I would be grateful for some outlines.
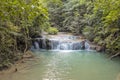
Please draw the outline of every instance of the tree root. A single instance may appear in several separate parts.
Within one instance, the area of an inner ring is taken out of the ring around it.
[[[119,51],[117,54],[111,56],[110,59],[112,59],[120,55]]]

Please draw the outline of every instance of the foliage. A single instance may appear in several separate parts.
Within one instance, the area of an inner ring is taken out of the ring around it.
[[[58,29],[53,27],[51,27],[47,30],[48,34],[54,35],[58,33]]]
[[[93,8],[93,12],[92,14],[90,13],[85,16],[85,17],[88,21],[90,23],[85,24],[89,26],[85,28],[83,30],[83,34],[85,34],[87,36],[92,35],[93,35],[92,38],[93,41],[98,44],[102,46],[104,46],[104,48],[105,48],[107,52],[114,54],[118,53],[119,51],[120,53],[120,36],[119,38],[120,32],[120,26],[119,28],[120,24],[119,25],[120,18],[120,14],[119,16],[120,10],[120,5],[119,7],[120,0],[100,0],[102,1],[98,0],[94,0],[96,1],[91,4],[94,5]],[[90,29],[88,28],[92,28],[92,30]],[[85,33],[87,32],[87,35]],[[85,29],[87,28],[87,30]],[[90,39],[89,37],[88,39]]]
[[[46,2],[46,6],[48,9],[50,20],[51,26],[54,27],[59,28],[57,29],[62,30],[63,22],[62,21],[64,20],[63,13],[62,8],[63,10],[63,4],[62,0],[43,0]],[[61,27],[61,28],[60,29],[60,27]]]
[[[49,5],[47,6],[50,8],[48,8],[50,15],[50,20],[54,27],[58,26],[56,27],[61,31],[66,31],[71,32],[75,34],[82,34],[86,36],[86,38],[101,46],[104,46],[107,52],[114,54],[120,52],[120,22],[120,8],[119,3],[120,5],[120,0],[57,0],[53,0],[52,4],[51,2],[48,2]],[[50,6],[50,5],[54,5],[55,6]],[[54,2],[55,1],[55,4]]]
[[[23,54],[24,53],[29,49],[30,45],[31,42],[29,41],[32,36],[30,35],[35,33],[41,31],[46,28],[46,27],[49,23],[48,12],[46,8],[47,7],[44,7],[40,0],[0,0],[0,69],[8,66],[8,64],[14,63],[14,61],[18,60]],[[31,30],[33,29],[34,31]]]

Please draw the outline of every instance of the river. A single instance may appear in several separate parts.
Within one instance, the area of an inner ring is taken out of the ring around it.
[[[120,63],[119,59],[116,59],[112,60],[108,59],[106,55],[99,53],[95,51],[88,51],[84,50],[74,51],[50,51],[44,50],[46,51],[34,51],[34,53],[38,59],[38,61],[36,62],[33,61],[31,64],[33,65],[28,68],[25,68],[13,74],[11,74],[8,76],[0,79],[1,80],[120,80],[116,78],[120,77],[119,76],[120,70]]]
[[[9,75],[1,77],[0,80],[120,80],[120,59],[118,58],[116,58],[112,60],[111,61],[105,53],[100,53],[93,50],[88,49],[89,47],[89,45],[86,46],[85,49],[79,48],[81,46],[74,46],[75,42],[67,42],[70,40],[64,41],[63,41],[64,39],[63,38],[59,38],[57,41],[52,39],[52,45],[54,44],[53,42],[55,42],[55,46],[59,46],[56,48],[55,49],[53,45],[51,49],[52,50],[39,49],[40,47],[38,43],[39,42],[35,42],[37,48],[33,50],[33,52],[36,57],[37,61],[31,61],[29,66]],[[77,42],[77,45],[80,45],[80,42]],[[68,36],[67,40],[69,38]],[[74,39],[73,41],[75,41]],[[63,40],[60,40],[61,39]]]

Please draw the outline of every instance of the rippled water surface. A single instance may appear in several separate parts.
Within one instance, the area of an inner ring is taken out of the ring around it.
[[[94,51],[45,51],[39,52],[41,51],[38,51],[34,52],[38,59],[38,61],[36,62],[32,62],[31,65],[32,65],[29,69],[27,68],[24,69],[15,73],[10,75],[9,78],[1,79],[0,80],[119,80],[120,70],[120,60],[118,59],[111,60],[109,59],[103,54],[98,53]]]

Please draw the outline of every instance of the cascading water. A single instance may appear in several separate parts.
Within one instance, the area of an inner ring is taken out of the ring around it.
[[[79,40],[79,36],[56,36],[58,37],[48,38],[49,39],[43,38],[37,38],[36,42],[35,40],[34,43],[34,48],[37,49],[44,49],[59,50],[78,50],[85,49],[89,50],[90,48],[90,46],[87,40]]]
[[[34,45],[35,49],[39,49],[39,44],[36,40],[34,43]]]
[[[59,43],[57,47],[58,50],[80,50],[81,48],[81,43],[79,42],[61,42],[63,41],[59,42]]]
[[[90,48],[90,46],[88,42],[85,42],[85,49],[89,50]]]

